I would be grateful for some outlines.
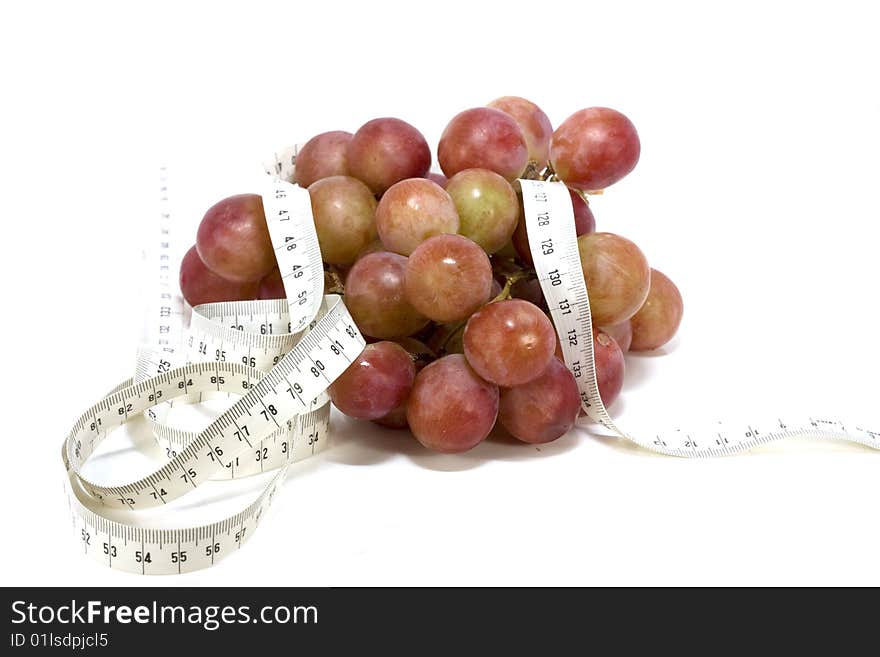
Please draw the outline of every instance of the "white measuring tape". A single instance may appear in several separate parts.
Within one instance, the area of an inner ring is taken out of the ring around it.
[[[184,332],[185,308],[172,284],[177,264],[171,254],[171,213],[166,179],[162,181],[159,246],[153,264],[158,265],[159,285],[148,315],[152,349],[140,349],[136,380],[126,381],[81,415],[61,447],[75,528],[85,553],[116,569],[143,574],[185,573],[212,565],[248,541],[286,476],[290,464],[324,449],[329,438],[329,401],[324,392],[366,345],[338,295],[323,296],[323,267],[307,191],[279,179],[271,179],[262,195],[269,229],[288,300],[208,304],[194,308],[189,331]],[[136,511],[169,504],[209,480],[235,478],[278,469],[260,497],[239,513],[209,525],[178,529],[152,529],[130,522],[109,519],[100,514],[101,507]],[[147,411],[159,441],[166,449],[169,461],[146,477],[121,485],[99,485],[82,476],[83,465],[113,429],[140,416]],[[200,433],[185,432],[164,424],[172,401],[198,402],[219,395],[242,397]]]
[[[366,345],[338,295],[323,296],[323,268],[307,191],[287,182],[292,177],[297,148],[284,150],[266,170],[273,175],[262,195],[269,229],[285,288],[287,300],[207,304],[193,309],[189,330],[185,330],[186,308],[174,284],[178,264],[172,246],[172,217],[166,177],[162,181],[158,247],[151,262],[160,275],[148,314],[149,348],[140,348],[135,379],[124,382],[80,416],[64,443],[62,454],[75,529],[85,553],[116,569],[143,574],[183,573],[211,566],[250,539],[292,464],[325,448],[329,435],[329,404],[325,391]],[[834,420],[811,418],[797,424],[778,419],[774,424],[732,429],[719,428],[714,436],[696,438],[679,430],[640,441],[616,427],[599,398],[595,371],[590,310],[577,247],[572,206],[564,184],[522,180],[525,215],[535,267],[561,342],[566,363],[575,375],[587,415],[618,435],[653,451],[679,456],[723,456],[784,437],[814,435],[880,446],[880,434]],[[234,478],[278,470],[262,493],[244,510],[213,524],[179,529],[154,529],[102,516],[101,507],[135,511],[169,504],[209,480]],[[146,413],[169,461],[147,476],[122,485],[105,486],[92,482],[82,475],[83,465],[113,429]],[[196,403],[217,396],[240,395],[240,399],[201,432],[184,432],[165,423],[172,403]]]
[[[736,427],[719,423],[706,433],[691,433],[680,428],[642,439],[625,433],[611,419],[599,395],[594,362],[591,316],[586,285],[581,267],[572,204],[564,183],[529,180],[521,180],[527,232],[532,256],[541,287],[551,312],[566,364],[575,376],[584,409],[588,416],[618,436],[651,451],[678,457],[708,457],[729,455],[785,438],[800,437],[815,437],[859,443],[880,450],[880,426],[875,432],[861,425],[844,423],[841,419],[824,417],[780,418]]]

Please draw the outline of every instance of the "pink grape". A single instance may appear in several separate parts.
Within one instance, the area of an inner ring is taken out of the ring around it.
[[[464,352],[467,359],[478,375],[498,385],[508,387],[524,384],[541,375],[553,357],[556,341],[556,335],[552,324],[545,314],[535,305],[519,299],[511,299],[486,305],[469,319],[463,336]]]
[[[581,264],[587,286],[590,306],[594,323],[599,326],[616,324],[627,320],[635,314],[647,297],[650,285],[650,268],[644,255],[634,243],[627,239],[612,233],[598,232],[579,236],[578,242]]]
[[[277,265],[268,230],[261,197],[254,194],[242,194],[221,200],[209,209],[204,216],[198,229],[196,246],[200,257],[207,267],[223,278],[240,282],[257,281],[271,272]]]
[[[596,224],[594,216],[586,200],[573,190],[569,188],[569,193],[571,197],[572,201],[575,220],[576,232],[578,236],[595,231]]]
[[[539,170],[546,167],[549,155],[550,141],[553,131],[551,123],[546,114],[534,103],[524,98],[513,96],[504,96],[489,103],[488,106],[498,109],[510,115],[517,122],[523,133],[527,144],[529,160],[535,162]]]
[[[429,170],[431,163],[431,153],[427,142],[421,132],[411,125],[397,118],[378,118],[365,123],[354,135],[349,143],[347,152],[349,172],[353,176],[364,182],[375,194],[381,194],[395,183],[405,179],[424,176]]]
[[[573,190],[569,189],[569,193],[572,199],[576,235],[580,236],[595,231],[595,219],[587,203]],[[527,233],[524,216],[524,211],[521,198],[519,198],[519,218],[512,237],[512,242],[517,254],[523,262],[530,266],[534,265]]]
[[[631,324],[631,319],[618,324],[607,326],[602,326],[598,329],[614,339],[624,353],[630,350],[633,337],[633,332]],[[653,282],[653,274],[652,279]]]
[[[395,341],[407,351],[414,364],[416,374],[428,364],[436,359],[435,353],[423,343],[412,338],[405,338]],[[378,419],[374,420],[375,423],[388,428],[397,429],[407,429],[408,425],[406,417],[406,412],[407,400],[405,400],[388,414]]]
[[[286,293],[283,285],[283,281],[279,269],[276,268],[259,282],[259,287],[257,293],[257,299],[265,300],[272,299],[282,299],[286,298]]]
[[[302,187],[307,188],[315,182],[324,178],[341,175],[345,176],[350,175],[347,162],[347,150],[353,134],[343,131],[331,131],[317,135],[308,141],[297,154],[295,165],[295,182]]]
[[[652,268],[649,294],[643,305],[631,319],[632,343],[630,348],[634,351],[652,350],[660,347],[670,341],[679,328],[683,314],[683,302],[681,294],[676,285],[664,274]]]
[[[323,259],[326,263],[337,265],[351,265],[358,256],[377,236],[376,223],[375,219],[377,203],[370,189],[363,183],[355,178],[347,176],[331,176],[313,183],[308,189],[310,197],[315,226]]]
[[[450,177],[463,170],[473,168],[483,168],[492,170],[508,180],[513,180],[522,174],[528,161],[528,149],[523,132],[511,116],[497,109],[483,107],[466,110],[455,116],[445,128],[438,146],[438,158],[444,174]]]
[[[435,183],[442,188],[445,189],[448,183],[448,178],[444,175],[440,173],[432,172],[428,172],[424,177],[429,180]]]
[[[413,178],[396,183],[385,192],[378,205],[376,213],[376,224],[381,241],[387,250],[404,255],[410,255],[417,246],[430,237],[446,233],[457,233],[460,225],[459,217],[452,199],[448,193],[435,183],[423,178]]]
[[[384,339],[405,337],[413,334],[425,327],[429,320],[415,309],[405,296],[405,275],[407,258],[389,252],[375,252],[363,256],[353,265],[346,278],[345,303],[352,317],[362,332],[374,338]]]
[[[410,356],[404,348],[394,342],[380,341],[366,346],[361,353],[329,388],[328,393],[335,406],[346,415],[360,419],[373,420],[385,416],[405,401],[411,389],[415,375],[415,367]]]
[[[432,320],[443,323],[458,321],[468,317],[488,301],[493,280],[491,264],[488,257],[478,244],[460,235],[437,235],[426,240],[413,251],[407,262],[405,286],[407,299],[418,311]]]
[[[567,118],[553,134],[550,149],[550,162],[557,175],[568,185],[584,191],[595,191],[603,189],[620,180],[634,169],[639,159],[640,143],[636,129],[627,117],[613,109],[601,107],[594,107],[581,110]]]
[[[487,169],[467,169],[456,174],[450,179],[446,188],[454,203],[460,219],[459,232],[481,246],[487,253],[492,254],[501,249],[511,238],[519,217],[519,204],[516,194],[510,184],[500,175]]]
[[[574,377],[562,361],[554,357],[542,375],[527,383],[501,390],[498,420],[513,436],[522,441],[530,443],[544,443],[557,439],[572,428],[577,419],[581,405],[579,391]]]
[[[601,399],[606,407],[612,405],[619,395],[622,389],[625,371],[625,362],[623,352],[615,340],[603,332],[594,329],[593,336],[594,362],[595,360],[597,382]]]
[[[219,276],[206,267],[198,255],[197,249],[194,245],[187,252],[182,260],[179,275],[180,288],[184,298],[192,307],[205,303],[246,300],[255,298],[259,282],[246,282],[230,281]]]
[[[413,435],[424,446],[440,452],[453,453],[466,451],[474,447],[485,439],[493,428],[497,416],[499,404],[499,392],[498,387],[482,379],[476,374],[462,355],[453,353],[426,366],[416,377],[407,405],[407,419]]]

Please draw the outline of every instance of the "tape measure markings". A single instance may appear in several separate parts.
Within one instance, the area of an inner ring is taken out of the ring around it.
[[[811,417],[793,422],[779,418],[769,422],[749,423],[742,427],[731,427],[719,422],[708,435],[716,436],[704,444],[680,429],[662,433],[650,440],[643,440],[626,433],[616,425],[608,413],[599,395],[592,340],[592,321],[587,290],[580,261],[572,204],[566,187],[562,182],[520,180],[523,192],[524,213],[530,248],[539,282],[553,319],[566,364],[575,376],[584,410],[590,418],[608,429],[616,436],[630,441],[646,449],[667,455],[685,457],[707,457],[724,456],[744,451],[773,441],[792,437],[811,436],[858,443],[880,450],[880,434],[854,425],[850,431],[841,420]]]

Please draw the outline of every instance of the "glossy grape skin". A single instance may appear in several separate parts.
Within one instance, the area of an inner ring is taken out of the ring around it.
[[[488,106],[498,109],[510,115],[517,122],[523,133],[527,144],[529,161],[534,161],[540,171],[547,165],[549,155],[550,141],[553,131],[552,125],[546,114],[534,103],[524,98],[513,96],[504,96],[489,103]]]
[[[456,174],[449,180],[446,189],[453,201],[460,219],[459,233],[479,244],[489,255],[501,249],[511,238],[518,221],[520,212],[517,196],[512,187],[503,177],[487,169],[467,169]]]
[[[600,330],[593,329],[593,344],[597,383],[601,399],[606,407],[611,406],[620,394],[623,385],[625,370],[625,361],[623,352],[615,340]]]
[[[405,296],[405,275],[407,259],[401,255],[385,252],[375,252],[363,256],[353,265],[346,278],[345,303],[352,317],[361,331],[370,337],[384,339],[405,337],[413,334],[426,326],[429,320],[411,305]]]
[[[595,231],[595,218],[587,203],[574,191],[569,189],[569,193],[572,199],[576,235],[580,236]],[[512,242],[517,254],[523,262],[530,266],[534,265],[530,249],[524,215],[524,211],[521,198],[519,198],[519,218],[512,237]]]
[[[552,323],[537,306],[519,299],[511,299],[486,305],[469,319],[463,336],[464,352],[469,363],[479,376],[498,385],[508,387],[524,384],[540,375],[553,357],[556,343],[556,336]]]
[[[350,174],[363,182],[376,194],[382,194],[395,183],[405,179],[421,177],[428,173],[431,163],[431,153],[427,142],[421,132],[411,125],[397,118],[379,118],[367,122],[354,135],[349,143],[347,154]]]
[[[630,350],[633,337],[633,333],[631,323],[631,319],[618,324],[607,326],[602,326],[598,329],[614,339],[624,353]]]
[[[412,433],[421,444],[436,451],[448,453],[464,452],[474,447],[485,439],[493,428],[498,413],[499,399],[498,387],[482,379],[476,374],[462,355],[454,354],[443,357],[425,367],[416,377],[407,405],[407,419]]]
[[[351,132],[339,131],[331,131],[317,135],[304,144],[297,154],[295,165],[295,182],[302,187],[306,188],[319,180],[333,176],[350,176],[347,161],[348,146],[353,136]]]
[[[561,360],[554,357],[544,372],[537,378],[523,385],[501,390],[498,421],[516,438],[526,443],[545,443],[556,439],[563,435],[573,427],[577,419],[581,406],[579,391],[574,377]]]
[[[444,175],[440,173],[434,172],[428,172],[424,177],[429,180],[435,183],[442,188],[445,189],[448,183],[448,178]]]
[[[248,300],[256,297],[259,282],[240,282],[227,280],[219,276],[206,267],[198,255],[197,249],[194,245],[187,252],[182,260],[179,275],[180,288],[184,298],[192,307],[205,303],[228,301]]]
[[[613,109],[601,107],[594,107],[578,111],[564,121],[554,133],[551,140],[550,155],[551,164],[557,175],[568,185],[584,191],[594,191],[601,190],[620,180],[634,169],[639,159],[640,143],[636,129],[627,117]]]
[[[657,349],[670,341],[678,330],[683,316],[683,299],[676,285],[665,274],[652,268],[649,294],[643,305],[630,321],[632,333],[631,351],[640,351]]]
[[[587,286],[593,322],[599,326],[618,324],[631,318],[646,300],[650,286],[650,268],[644,255],[634,243],[627,239],[612,233],[598,232],[579,236],[578,242],[581,264]]]
[[[282,299],[286,298],[286,293],[284,288],[280,270],[276,268],[260,281],[256,298],[261,300],[278,299]]]
[[[380,239],[387,250],[407,256],[414,251],[416,247],[430,237],[441,234],[458,232],[460,224],[459,217],[454,204],[448,193],[435,183],[423,178],[413,178],[396,183],[384,193],[378,205],[376,213],[376,225]]]
[[[366,420],[374,420],[385,416],[405,401],[411,389],[415,376],[415,366],[410,356],[404,348],[394,342],[380,341],[366,346],[361,353],[343,373],[329,386],[328,393],[333,403],[343,413],[351,417]]]
[[[483,107],[466,110],[455,116],[445,128],[438,146],[438,160],[445,175],[451,177],[463,170],[473,168],[485,168],[493,171],[510,181],[519,177],[524,171],[528,161],[528,150],[525,138],[520,128],[512,117],[498,109]]]
[[[416,374],[428,364],[436,359],[436,354],[423,343],[418,340],[411,338],[405,338],[395,341],[406,350],[414,364]],[[406,410],[407,400],[405,400],[388,414],[378,419],[374,420],[375,423],[388,428],[403,430],[408,428],[406,416]]]
[[[243,194],[222,199],[207,211],[198,228],[196,245],[200,257],[207,267],[223,278],[239,282],[258,281],[269,273],[277,265],[268,230],[261,197],[254,194]]]
[[[378,237],[375,218],[377,203],[370,189],[360,181],[355,178],[347,176],[332,176],[317,181],[308,188],[316,230],[323,260],[329,264],[340,265],[351,265],[367,246]]]
[[[488,256],[478,244],[460,235],[437,235],[426,240],[413,251],[407,261],[405,287],[407,299],[421,313],[434,321],[444,323],[466,319],[489,300],[493,280],[492,269]]]

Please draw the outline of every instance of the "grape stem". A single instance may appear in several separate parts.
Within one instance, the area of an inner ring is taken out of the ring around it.
[[[326,294],[338,294],[344,297],[345,291],[342,277],[337,268],[333,265],[325,265],[325,280]]]

